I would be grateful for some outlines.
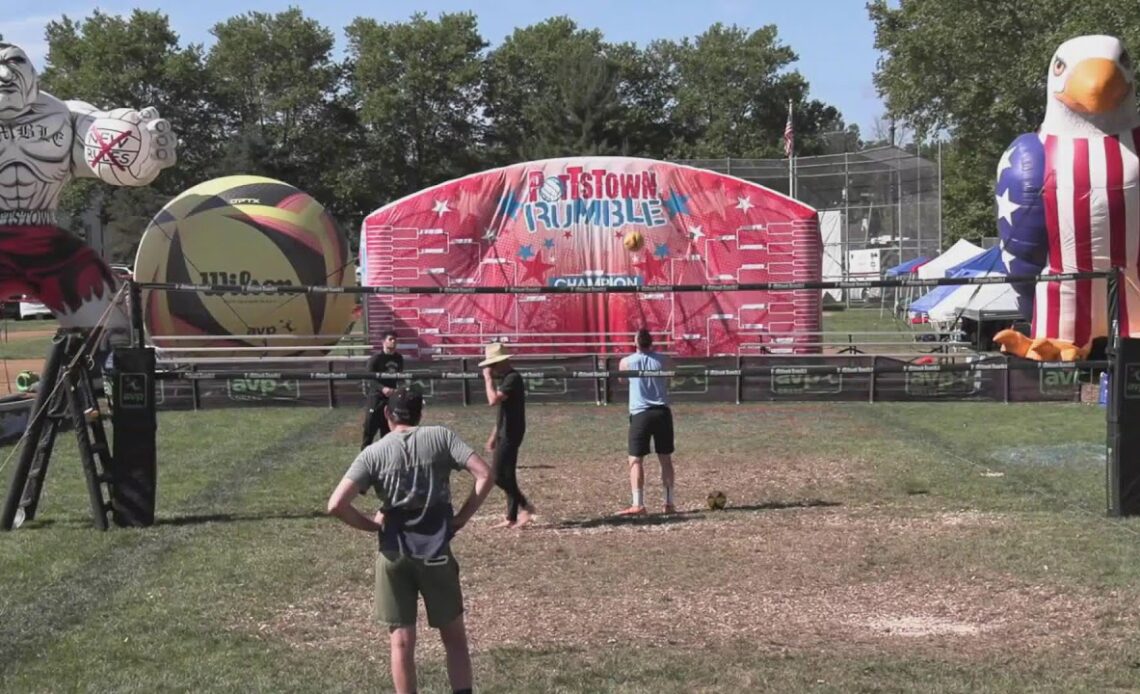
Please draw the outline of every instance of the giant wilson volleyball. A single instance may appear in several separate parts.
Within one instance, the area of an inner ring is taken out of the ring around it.
[[[142,238],[134,266],[137,281],[205,285],[239,285],[250,288],[310,285],[355,286],[355,270],[344,234],[322,205],[294,186],[273,179],[241,175],[210,180],[181,193],[155,215]],[[290,294],[222,292],[151,291],[143,292],[144,319],[153,341],[159,347],[322,346],[334,344],[351,325],[354,295],[327,293]],[[168,336],[204,338],[200,340],[162,340]],[[276,357],[292,353],[284,349],[272,352]],[[306,351],[297,354],[314,355],[318,352]]]

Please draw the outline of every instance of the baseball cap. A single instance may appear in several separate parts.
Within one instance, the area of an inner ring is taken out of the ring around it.
[[[414,420],[422,414],[424,401],[422,392],[417,387],[399,387],[389,397],[387,406],[394,415],[402,419]]]

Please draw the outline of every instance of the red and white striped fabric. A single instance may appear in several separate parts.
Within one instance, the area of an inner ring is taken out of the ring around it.
[[[1137,155],[1140,133],[1139,128],[1121,134],[1095,138],[1077,138],[1042,135],[1045,152],[1045,176],[1043,194],[1046,227],[1048,232],[1049,265],[1042,274],[1104,270],[1114,267],[1124,267],[1125,290],[1121,294],[1121,331],[1124,336],[1140,335],[1140,161]],[[1081,280],[1076,282],[1041,282],[1037,284],[1033,322],[1033,336],[1065,340],[1085,348],[1094,338],[1108,335],[1106,281]]]

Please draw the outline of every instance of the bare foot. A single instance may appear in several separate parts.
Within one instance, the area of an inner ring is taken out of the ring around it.
[[[517,529],[521,528],[533,521],[533,506],[528,510],[521,510],[518,515],[518,519],[514,527]]]
[[[516,523],[506,519],[493,526],[492,527],[493,529],[512,528],[516,526]]]

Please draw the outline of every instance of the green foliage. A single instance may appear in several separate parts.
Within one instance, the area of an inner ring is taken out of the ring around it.
[[[1093,0],[1076,5],[1065,0],[997,0],[985,3],[962,0],[909,0],[901,4],[875,0],[867,5],[876,30],[876,47],[884,53],[874,80],[891,114],[921,133],[948,133],[955,143],[943,166],[946,238],[993,236],[995,225],[992,207],[992,176],[1001,153],[1017,135],[1035,130],[1043,118],[1046,104],[1046,69],[1053,52],[1064,40],[1084,34],[1111,34],[1119,37],[1134,51],[1140,48],[1140,4],[1126,0]]]
[[[481,52],[487,45],[478,31],[474,14],[441,14],[438,20],[428,20],[424,14],[415,14],[409,22],[381,24],[372,19],[358,18],[345,30],[349,40],[347,75],[349,92],[367,131],[367,150],[382,166],[384,180],[376,181],[388,196],[405,194],[479,169],[478,147],[483,126],[477,114],[481,84]]]
[[[97,182],[76,182],[65,192],[61,219],[80,233],[84,210],[99,205],[115,255],[129,254],[155,211],[169,197],[209,178],[240,173],[275,177],[297,185],[325,204],[348,230],[373,208],[428,186],[494,166],[537,158],[571,155],[628,155],[654,158],[780,156],[788,98],[796,101],[797,152],[811,154],[828,146],[820,133],[846,130],[852,148],[859,138],[834,107],[809,98],[807,81],[791,68],[797,58],[771,25],[755,30],[715,24],[693,39],[654,41],[645,46],[606,42],[601,30],[581,27],[565,16],[517,29],[492,51],[480,33],[476,17],[471,13],[414,14],[407,21],[384,23],[360,16],[345,29],[349,50],[342,61],[333,57],[334,32],[295,8],[276,13],[248,12],[215,24],[211,31],[216,40],[208,51],[196,44],[183,47],[164,13],[138,10],[125,17],[96,11],[80,20],[64,17],[48,26],[49,64],[43,72],[44,88],[62,98],[86,100],[102,108],[156,106],[181,138],[178,165],[160,176],[147,192],[112,189]]]
[[[61,218],[71,228],[79,232],[82,213],[105,196],[113,200],[113,211],[103,207],[103,223],[112,226],[121,246],[134,246],[162,200],[206,178],[220,135],[218,112],[199,46],[179,47],[179,39],[162,13],[136,10],[127,18],[97,12],[78,22],[65,16],[49,24],[46,31],[49,46],[48,65],[41,75],[42,88],[60,98],[82,100],[101,108],[156,106],[182,140],[178,164],[160,175],[148,193],[121,190],[93,181],[78,181],[67,188],[61,202]]]

